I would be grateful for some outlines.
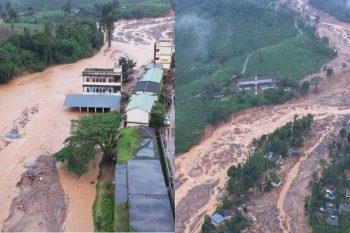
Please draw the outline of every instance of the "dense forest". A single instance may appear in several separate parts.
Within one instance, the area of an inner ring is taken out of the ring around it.
[[[313,174],[312,179],[309,186],[312,194],[305,199],[305,210],[309,220],[309,223],[314,233],[335,233],[350,232],[350,201],[348,191],[350,187],[350,182],[345,173],[346,171],[350,171],[350,140],[349,127],[345,126],[334,139],[332,143],[328,145],[329,153],[329,159],[325,160],[320,160],[321,170]],[[341,210],[340,205],[349,207]]]
[[[296,155],[295,149],[302,147],[305,139],[310,131],[313,120],[313,116],[309,113],[307,116],[299,118],[295,116],[294,120],[277,129],[272,134],[264,135],[258,140],[254,140],[255,149],[254,153],[250,156],[245,163],[237,166],[232,166],[228,169],[227,174],[229,178],[227,189],[229,196],[225,198],[221,205],[217,208],[216,213],[224,214],[226,211],[236,216],[229,220],[226,220],[221,226],[216,227],[212,224],[209,216],[206,216],[202,229],[202,233],[240,232],[249,225],[250,220],[245,210],[239,210],[238,208],[248,201],[250,196],[256,197],[262,192],[269,192],[272,188],[272,182],[278,183],[279,179],[273,168],[278,168],[278,162],[267,155],[272,153],[283,158],[287,156]]]
[[[92,0],[85,1],[79,0],[69,1],[47,0],[10,0],[12,1],[0,2],[0,83],[4,83],[8,81],[15,75],[20,74],[26,71],[32,72],[39,71],[52,64],[70,63],[82,58],[92,56],[94,52],[102,47],[103,43],[103,35],[102,31],[98,29],[95,22],[101,22],[101,15],[106,2],[113,7],[115,20],[122,18],[132,18],[155,17],[164,15],[175,5],[173,0]]]
[[[12,35],[7,41],[0,42],[0,84],[9,81],[14,75],[19,74],[25,71],[39,71],[52,64],[68,63],[73,62],[81,58],[92,56],[95,50],[100,49],[103,44],[103,33],[97,29],[96,24],[92,21],[72,21],[62,24],[46,24],[44,30],[40,30],[32,32],[26,29],[23,34]]]
[[[191,1],[178,0],[176,6],[176,49],[176,67],[177,71],[176,84],[176,104],[177,132],[181,132],[176,135],[176,149],[178,153],[186,152],[193,144],[197,143],[206,126],[210,124],[214,125],[224,121],[233,113],[245,109],[257,106],[283,103],[293,98],[299,89],[299,80],[306,75],[316,71],[334,56],[332,49],[328,48],[327,41],[317,37],[313,27],[305,22],[288,9],[283,7],[275,8],[273,1],[265,0],[254,0],[250,1],[240,0],[231,1],[227,0],[210,1],[190,0]],[[258,93],[243,92],[237,91],[237,80],[259,75],[275,75],[278,79],[276,89]]]
[[[120,17],[125,18],[158,17],[168,13],[173,4],[173,0],[75,0],[71,1],[51,0],[10,0],[16,11],[22,14],[35,13],[43,14],[50,16],[50,14],[57,15],[58,11],[62,11],[68,15],[72,14],[87,17],[99,16],[102,5],[110,2],[114,3],[119,12]],[[5,5],[0,3],[0,11]]]
[[[310,3],[325,12],[327,12],[339,19],[345,21],[350,22],[350,1],[348,0],[310,0]]]

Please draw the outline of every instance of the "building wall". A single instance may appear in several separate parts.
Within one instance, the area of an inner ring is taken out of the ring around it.
[[[83,92],[87,94],[121,94],[121,87],[111,86],[99,86],[83,85]]]
[[[83,82],[95,82],[112,83],[120,83],[122,82],[121,77],[121,75],[113,76],[90,76],[84,75],[83,78]]]
[[[125,113],[127,113],[127,125],[130,126],[137,125],[137,123],[144,125],[149,125],[150,115],[149,113],[141,109],[136,108],[134,109],[129,110]],[[132,123],[129,123],[130,122]]]

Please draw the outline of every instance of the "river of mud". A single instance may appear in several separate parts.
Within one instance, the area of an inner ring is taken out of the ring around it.
[[[330,45],[338,50],[338,56],[326,65],[332,66],[336,76],[332,78],[326,78],[324,72],[308,75],[305,80],[320,75],[323,79],[318,88],[318,93],[311,92],[304,98],[294,100],[279,106],[255,108],[233,115],[229,123],[223,124],[201,140],[202,141],[188,152],[176,157],[176,229],[180,232],[199,232],[205,214],[212,215],[225,193],[225,189],[227,182],[227,168],[245,161],[251,149],[251,143],[253,139],[272,132],[277,128],[293,120],[295,114],[303,116],[309,113],[314,114],[314,118],[317,120],[350,114],[350,95],[348,88],[350,84],[348,68],[342,69],[342,62],[349,64],[350,60],[350,49],[347,38],[350,25],[339,21],[310,7],[302,0],[291,2],[291,7],[301,11],[306,8],[305,12],[312,16],[321,15],[321,22],[317,27],[317,31],[320,36],[327,36],[330,40]],[[280,202],[276,211],[282,213],[280,218],[288,218],[284,210],[284,197],[297,173],[299,168],[300,162],[293,170],[286,185],[280,197]],[[318,136],[322,139],[322,131]]]
[[[162,18],[137,20],[122,20],[117,23],[111,48],[104,47],[93,57],[81,60],[72,64],[53,66],[40,73],[35,73],[19,77],[7,84],[0,85],[0,190],[0,227],[8,216],[11,202],[17,193],[16,186],[21,174],[25,171],[24,164],[34,160],[42,154],[51,154],[57,151],[63,146],[63,142],[70,132],[70,121],[79,117],[80,113],[69,111],[63,107],[64,95],[71,93],[82,93],[82,71],[86,68],[106,68],[113,67],[115,61],[121,56],[127,55],[136,61],[138,68],[148,63],[153,59],[153,44],[160,35],[166,36],[173,31],[174,15]],[[63,189],[67,197],[68,205],[68,212],[64,227],[65,231],[93,231],[92,206],[96,194],[95,183],[97,178],[99,158],[91,164],[90,172],[78,179],[63,167],[59,165],[59,174]],[[15,132],[15,137],[11,140],[7,136],[12,136]],[[17,138],[17,131],[21,137]]]

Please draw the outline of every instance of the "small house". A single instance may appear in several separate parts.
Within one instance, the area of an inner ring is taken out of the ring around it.
[[[345,177],[347,181],[350,181],[350,170],[345,170],[344,173]]]
[[[339,219],[337,215],[333,215],[331,213],[326,219],[327,224],[331,226],[338,226],[339,222]]]
[[[345,196],[348,198],[350,198],[350,188],[346,188]]]
[[[213,216],[212,214],[211,220],[214,225],[217,226],[221,225],[225,220],[223,216],[221,214],[217,213],[216,212]]]
[[[252,92],[256,94],[260,91],[262,91],[270,89],[274,89],[278,86],[276,85],[277,77],[274,75],[265,75],[261,76],[259,75],[254,77],[246,79],[242,79],[238,81],[237,87],[239,91],[245,91]]]
[[[148,95],[150,94],[140,93],[142,94],[132,95],[131,99],[126,108],[127,120],[126,119],[127,125],[128,126],[135,126],[142,125],[149,126],[149,124],[151,116],[151,111],[157,100],[157,96]]]
[[[341,214],[346,213],[350,213],[350,205],[346,204],[340,204],[338,208],[338,213]]]

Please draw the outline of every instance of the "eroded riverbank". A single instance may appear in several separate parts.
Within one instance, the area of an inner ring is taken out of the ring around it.
[[[82,79],[81,74],[84,69],[88,67],[104,68],[113,66],[115,61],[121,56],[127,55],[138,63],[138,67],[151,61],[153,56],[153,44],[158,34],[171,32],[173,27],[167,28],[174,19],[173,15],[165,18],[122,21],[117,23],[115,31],[115,38],[110,49],[105,46],[93,57],[81,60],[72,64],[60,65],[51,67],[42,72],[22,76],[4,85],[0,85],[0,132],[0,178],[0,210],[0,227],[9,214],[12,199],[16,196],[16,185],[22,173],[26,170],[23,165],[28,162],[35,160],[40,154],[51,154],[59,150],[63,146],[63,142],[70,132],[70,121],[79,117],[80,113],[69,111],[63,107],[64,96],[68,93],[82,93]],[[96,194],[95,183],[97,177],[99,157],[91,165],[91,171],[79,179],[66,171],[64,167],[59,166],[59,173],[62,186],[68,201],[68,209],[66,221],[64,225],[64,231],[93,231],[92,206]],[[5,136],[16,126],[17,119],[22,123],[21,119],[28,119],[18,129],[21,138],[10,140]],[[126,41],[118,41],[118,32],[127,35],[139,33],[134,38],[126,38]],[[32,114],[23,114],[24,109],[30,109],[34,107],[37,111]],[[145,43],[139,43],[137,38],[144,38]]]

